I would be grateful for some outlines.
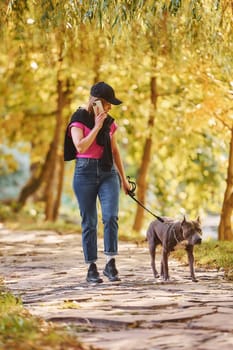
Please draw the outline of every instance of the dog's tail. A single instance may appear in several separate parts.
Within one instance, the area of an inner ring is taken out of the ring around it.
[[[148,240],[146,236],[145,239],[140,240],[136,240],[135,243],[137,246],[138,247],[139,247],[143,246]]]

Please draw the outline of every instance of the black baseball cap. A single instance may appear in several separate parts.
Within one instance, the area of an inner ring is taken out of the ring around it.
[[[102,98],[108,102],[114,105],[118,105],[122,103],[122,101],[116,98],[115,95],[114,89],[109,85],[104,82],[99,82],[92,86],[90,93],[92,95],[90,96]]]

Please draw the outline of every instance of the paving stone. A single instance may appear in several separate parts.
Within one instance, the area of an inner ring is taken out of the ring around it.
[[[104,276],[103,284],[89,284],[85,281],[87,268],[83,261],[80,235],[74,233],[65,235],[50,231],[25,231],[15,232],[2,227],[0,231],[0,261],[1,273],[10,291],[21,297],[26,308],[33,314],[50,321],[66,325],[67,329],[83,341],[96,347],[108,350],[121,350],[125,348],[129,350],[159,349],[192,349],[207,350],[220,347],[224,350],[232,349],[233,341],[233,284],[224,280],[224,271],[197,269],[196,272],[199,283],[194,283],[190,280],[188,266],[174,260],[170,259],[169,264],[171,280],[165,283],[160,279],[153,279],[147,246],[123,242],[119,242],[119,255],[117,259],[117,266],[120,273],[121,281],[116,283],[109,282]],[[105,259],[102,252],[103,248],[100,243],[98,266],[101,276],[105,263]],[[160,259],[159,253],[157,259],[158,267]]]

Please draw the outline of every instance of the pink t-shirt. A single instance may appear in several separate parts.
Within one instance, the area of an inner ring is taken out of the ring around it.
[[[81,154],[77,152],[76,157],[77,158],[90,158],[99,159],[102,157],[103,151],[103,146],[98,145],[95,139],[94,141],[91,145],[86,151],[86,152]],[[90,133],[91,129],[90,129],[82,123],[80,122],[75,122],[70,125],[70,130],[72,127],[76,127],[82,129],[84,137],[85,137]],[[110,139],[112,136],[118,127],[114,121],[111,125],[110,130]]]

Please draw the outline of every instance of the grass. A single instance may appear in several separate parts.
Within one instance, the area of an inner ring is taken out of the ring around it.
[[[223,241],[210,240],[208,241],[204,241],[200,246],[195,246],[194,250],[195,264],[196,266],[219,270],[222,269],[225,271],[225,277],[229,280],[233,280],[233,242]],[[183,262],[187,262],[186,252],[182,248],[172,253],[174,257],[178,259]]]
[[[15,297],[10,293],[4,289],[2,280],[0,283],[0,349],[3,350],[80,350],[94,349],[83,345],[75,338],[70,335],[61,327],[56,326],[41,319],[31,316],[27,310],[25,310],[20,299]]]

